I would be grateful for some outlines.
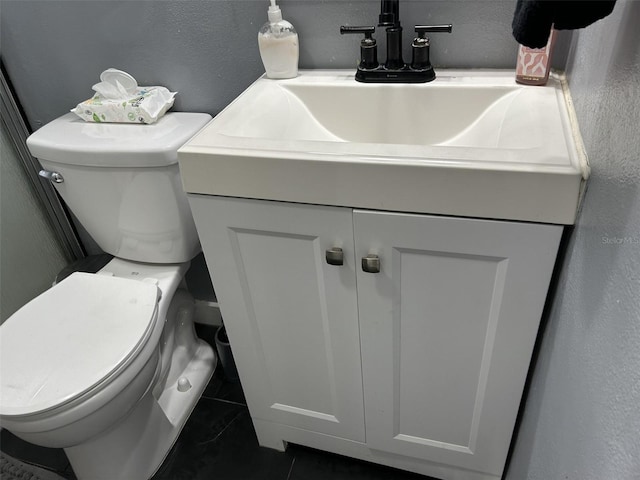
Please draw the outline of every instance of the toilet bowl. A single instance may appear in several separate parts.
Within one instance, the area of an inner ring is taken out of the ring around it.
[[[116,257],[96,274],[75,272],[21,308],[0,327],[0,425],[26,441],[48,447],[64,448],[76,476],[81,480],[150,479],[167,455],[212,375],[217,361],[211,347],[196,336],[193,324],[194,301],[185,288],[184,277],[192,257],[199,252],[199,245],[184,193],[180,190],[176,150],[211,118],[206,114],[169,114],[152,127],[81,124],[67,114],[30,136],[28,146],[46,168],[54,168],[65,181],[55,186],[74,213],[97,216],[99,228],[87,228],[99,245]]]
[[[211,347],[195,336],[192,319],[194,301],[185,290],[178,288],[188,265],[148,265],[114,259],[97,274],[75,273],[41,295],[13,315],[0,329],[2,376],[2,404],[0,415],[1,425],[23,439],[42,446],[64,448],[78,477],[90,479],[149,478],[163,461],[211,376],[216,360]],[[186,380],[190,388],[182,391]]]

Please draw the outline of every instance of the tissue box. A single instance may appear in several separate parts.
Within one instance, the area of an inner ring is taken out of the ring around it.
[[[71,111],[87,122],[139,123],[150,124],[156,122],[174,103],[175,92],[170,92],[166,87],[138,87],[129,98],[109,99],[98,93],[91,98],[79,104]]]

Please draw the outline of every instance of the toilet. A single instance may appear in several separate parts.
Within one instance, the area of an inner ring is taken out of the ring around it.
[[[72,114],[64,115],[36,131],[26,142],[31,152],[43,164],[41,175],[49,178],[81,224],[104,251],[115,257],[96,274],[75,272],[18,310],[0,328],[0,425],[28,442],[47,447],[64,448],[75,474],[81,480],[134,480],[150,478],[162,464],[211,377],[217,361],[211,346],[196,337],[193,324],[194,300],[185,288],[184,276],[192,258],[200,252],[199,238],[181,185],[176,150],[211,120],[210,115],[195,113],[168,113],[153,125],[86,123]]]

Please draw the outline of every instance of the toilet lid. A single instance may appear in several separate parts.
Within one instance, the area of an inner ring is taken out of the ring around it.
[[[124,364],[136,356],[149,337],[157,320],[157,308],[160,292],[156,285],[130,279],[76,272],[26,305],[8,319],[0,328],[0,415],[25,415],[44,411],[68,402],[80,396],[98,384]]]

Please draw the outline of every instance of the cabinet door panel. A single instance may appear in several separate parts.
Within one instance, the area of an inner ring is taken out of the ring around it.
[[[253,417],[359,441],[364,441],[364,419],[353,245],[352,211],[348,209],[306,206],[228,198],[191,196],[190,200],[219,302],[249,406]],[[337,246],[343,249],[345,260],[342,266],[329,265],[325,260],[325,250]]]
[[[357,272],[366,414],[367,445],[373,448],[498,475],[502,473],[562,228],[554,226],[426,216],[355,211],[354,216],[357,255],[378,254],[381,261],[381,273]]]

